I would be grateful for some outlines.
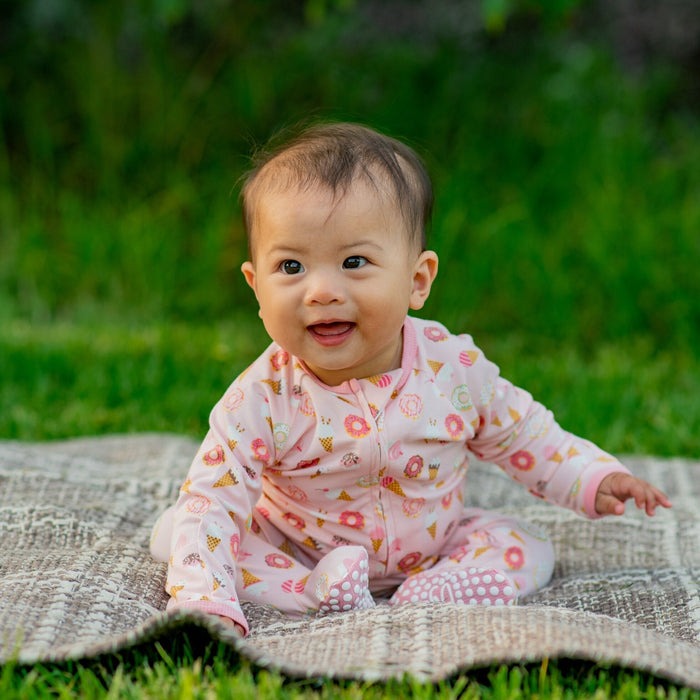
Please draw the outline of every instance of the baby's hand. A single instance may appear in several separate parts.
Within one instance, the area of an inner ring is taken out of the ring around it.
[[[625,511],[624,502],[630,498],[634,499],[637,507],[646,511],[647,515],[653,516],[658,504],[666,508],[671,508],[671,503],[665,494],[645,481],[624,472],[615,472],[605,477],[600,484],[596,495],[595,508],[600,515],[622,515]]]
[[[219,616],[219,619],[229,628],[233,629],[241,638],[245,636],[245,631],[243,627],[229,618],[224,616]]]

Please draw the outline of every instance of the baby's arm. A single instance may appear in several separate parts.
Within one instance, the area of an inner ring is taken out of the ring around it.
[[[273,446],[264,442],[263,437],[272,440],[268,423],[260,407],[262,402],[250,386],[246,385],[247,401],[243,400],[243,392],[238,381],[233,383],[221,401],[215,406],[210,417],[210,429],[194,459],[174,509],[171,547],[166,588],[171,595],[167,610],[179,608],[195,609],[217,616],[228,626],[244,637],[247,626],[236,588],[239,549],[241,541],[252,522],[254,504],[258,501],[262,487],[261,476],[264,464],[253,451],[258,442],[260,453],[273,454]],[[241,439],[241,432],[247,436],[246,440]]]
[[[595,506],[596,512],[601,515],[622,515],[625,511],[625,501],[634,498],[637,507],[646,511],[647,515],[653,516],[658,505],[668,508],[672,505],[667,496],[655,487],[643,480],[624,472],[614,472],[606,476],[601,482],[596,493]]]
[[[481,402],[474,401],[480,420],[479,427],[469,446],[479,458],[499,464],[509,476],[524,485],[536,495],[590,518],[612,514],[621,515],[625,511],[624,501],[633,497],[639,507],[652,516],[657,506],[671,507],[669,499],[655,487],[631,475],[619,461],[592,443],[562,429],[550,411],[534,400],[529,393],[500,377],[498,367],[486,359],[468,336],[461,336],[465,345],[471,345],[477,357],[468,368],[471,395],[481,397]]]

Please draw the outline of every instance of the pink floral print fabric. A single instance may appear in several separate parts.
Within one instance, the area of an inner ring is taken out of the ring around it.
[[[269,602],[275,603],[284,594],[301,596],[314,565],[339,546],[361,546],[369,555],[369,586],[372,592],[392,591],[408,577],[452,556],[472,566],[475,538],[482,537],[506,573],[523,569],[527,557],[537,558],[540,535],[535,532],[528,547],[525,522],[498,545],[488,541],[489,532],[467,527],[474,519],[468,480],[469,453],[496,465],[534,495],[592,518],[597,487],[608,473],[626,470],[615,458],[561,428],[547,409],[505,379],[467,335],[453,335],[437,322],[406,318],[402,362],[400,369],[331,387],[323,385],[299,360],[273,344],[233,382],[211,413],[209,431],[193,463],[172,513],[168,581],[170,607],[191,606],[232,618],[247,628],[239,603],[275,588]],[[546,579],[533,560],[530,565],[531,577]],[[313,600],[307,597],[298,608],[313,607]]]

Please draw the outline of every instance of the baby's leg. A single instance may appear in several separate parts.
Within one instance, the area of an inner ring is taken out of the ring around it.
[[[519,597],[535,591],[549,581],[554,565],[553,549],[546,535],[538,528],[518,519],[476,509],[468,511],[450,541],[446,553],[433,568],[409,577],[397,590],[390,602],[394,604],[427,600],[436,600],[469,604],[500,605],[514,604]]]
[[[368,556],[364,547],[342,546],[331,551],[315,564],[306,558],[308,566],[300,561],[293,544],[267,522],[267,532],[280,547],[270,543],[262,532],[258,535],[251,532],[245,534],[241,543],[237,564],[236,588],[240,600],[270,604],[292,616],[319,612],[323,614],[371,607],[375,604],[368,587]],[[170,556],[171,539],[174,511],[172,507],[166,510],[156,523],[151,534],[151,555],[158,561],[167,562]]]
[[[368,587],[368,556],[365,548],[354,546],[341,546],[328,553],[311,569],[257,535],[248,532],[241,544],[237,574],[237,590],[241,601],[271,604],[288,615],[297,616],[319,612],[323,614],[369,608],[375,605]]]
[[[501,572],[513,580],[519,597],[535,592],[550,581],[555,561],[553,547],[546,533],[539,527],[518,518],[478,509],[468,509],[445,552],[446,556],[439,561],[434,568],[468,567],[491,568]]]

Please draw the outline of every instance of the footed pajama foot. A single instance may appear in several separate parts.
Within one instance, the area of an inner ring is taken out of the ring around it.
[[[498,570],[473,568],[466,569],[446,569],[430,570],[413,575],[401,584],[389,601],[391,605],[413,602],[448,602],[469,605],[513,605],[517,599],[516,590],[512,580]]]
[[[374,607],[375,603],[369,590],[369,565],[367,551],[360,547],[348,546],[339,548],[322,559],[316,567],[323,569],[315,586],[316,595],[319,600],[319,614],[326,614]]]

